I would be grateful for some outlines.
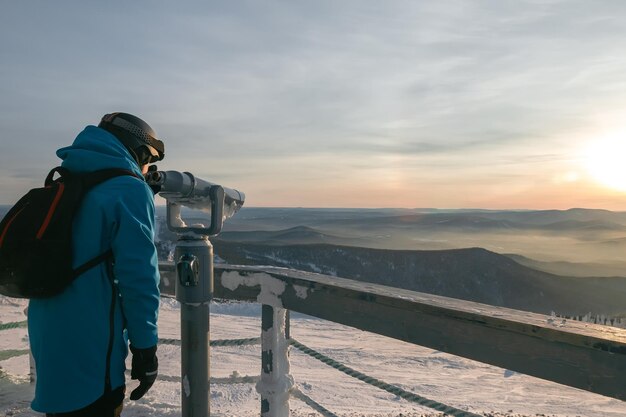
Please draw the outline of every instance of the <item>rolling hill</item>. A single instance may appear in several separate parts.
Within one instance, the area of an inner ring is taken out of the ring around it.
[[[279,266],[336,276],[472,301],[547,314],[553,312],[566,315],[583,315],[590,312],[596,314],[621,315],[626,313],[626,278],[582,278],[558,276],[526,267],[505,256],[479,248],[429,251],[411,250],[388,250],[320,244],[298,245],[272,245],[231,242],[216,238],[213,242],[216,254],[230,264],[250,264]]]

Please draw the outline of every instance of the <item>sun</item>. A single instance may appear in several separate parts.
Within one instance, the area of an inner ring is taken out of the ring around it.
[[[620,191],[626,191],[626,132],[621,133],[598,139],[592,142],[585,152],[585,160],[588,171],[596,181],[605,186]]]

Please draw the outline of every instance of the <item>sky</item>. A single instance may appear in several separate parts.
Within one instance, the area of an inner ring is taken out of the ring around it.
[[[619,0],[380,1],[354,0],[183,1],[141,0],[126,2],[0,0],[0,204],[13,204],[27,189],[42,185],[46,173],[60,162],[54,150],[69,145],[85,126],[98,123],[103,114],[120,110],[146,119],[166,144],[166,157],[159,169],[189,171],[201,178],[246,192],[246,206],[283,207],[415,207],[512,209],[563,209],[581,207],[626,210],[626,94],[626,2]]]

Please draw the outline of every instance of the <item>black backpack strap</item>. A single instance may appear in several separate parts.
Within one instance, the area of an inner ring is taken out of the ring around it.
[[[85,191],[107,180],[118,176],[127,175],[142,179],[144,178],[139,176],[131,170],[112,168],[110,169],[104,169],[84,174],[80,174]],[[110,249],[86,262],[74,270],[74,276],[77,277],[89,270],[100,263],[110,258],[113,258],[113,251]],[[50,180],[56,171],[63,175],[67,175],[68,172],[65,168],[57,167],[50,172],[49,176]]]
[[[44,186],[50,186],[53,182],[67,178],[81,178],[84,186],[88,189],[114,177],[125,175],[133,176],[140,179],[144,179],[131,170],[116,168],[105,169],[87,173],[73,173],[66,168],[59,166],[52,169],[47,176],[44,182]],[[60,177],[56,180],[52,179],[57,172]]]
[[[82,174],[80,176],[83,182],[83,186],[88,190],[105,181],[112,178],[124,175],[129,175],[143,180],[144,178],[127,169],[113,168],[109,168]],[[102,262],[110,258],[113,258],[113,250],[109,249],[109,250],[86,262],[74,270],[74,276],[77,277]],[[54,169],[47,175],[51,179],[55,172],[57,172],[62,175],[66,174],[68,171],[64,168],[58,167]]]
[[[74,276],[77,277],[79,276],[100,263],[108,259],[113,257],[113,252],[110,248],[109,250],[105,252],[86,262],[74,270]]]
[[[60,178],[67,177],[71,175],[71,172],[67,169],[63,167],[59,166],[52,169],[47,176],[44,182],[44,185],[47,186],[51,185],[54,181],[53,178],[55,173],[58,173],[60,176]]]

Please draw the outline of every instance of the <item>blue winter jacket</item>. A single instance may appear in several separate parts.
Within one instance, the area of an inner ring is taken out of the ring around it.
[[[98,185],[88,192],[73,223],[74,261],[75,267],[112,248],[114,256],[113,268],[107,268],[107,263],[101,263],[79,277],[60,295],[46,299],[30,300],[28,315],[30,343],[37,370],[36,389],[32,407],[35,411],[50,413],[68,412],[85,407],[102,396],[109,378],[111,390],[123,385],[128,339],[136,348],[147,348],[158,344],[157,319],[159,303],[159,277],[157,257],[154,241],[154,203],[152,191],[142,179],[139,167],[124,146],[110,133],[94,126],[88,126],[78,136],[72,145],[58,150],[57,154],[63,161],[62,166],[74,172],[88,172],[108,168],[121,168],[134,171],[140,177],[126,176],[116,177]],[[115,278],[110,279],[109,269]]]

